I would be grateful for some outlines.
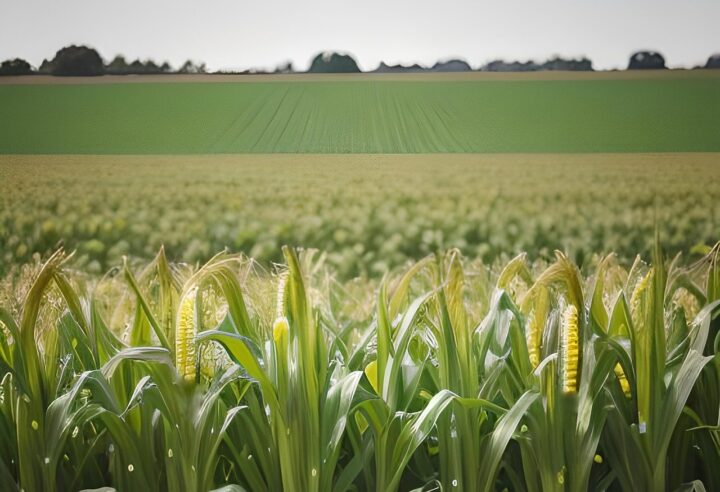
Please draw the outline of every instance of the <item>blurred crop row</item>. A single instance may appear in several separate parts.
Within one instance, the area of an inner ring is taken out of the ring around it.
[[[696,246],[713,243],[720,235],[720,169],[713,154],[592,154],[588,155],[474,155],[390,156],[279,155],[269,156],[2,156],[0,165],[0,271],[5,274],[37,252],[46,256],[60,245],[75,251],[75,265],[96,274],[119,264],[123,255],[148,260],[163,245],[170,259],[192,263],[204,261],[223,248],[246,253],[261,262],[279,261],[280,245],[287,244],[328,250],[327,262],[343,277],[376,276],[391,268],[441,249],[459,248],[465,255],[490,262],[525,251],[533,258],[547,258],[556,247],[564,250],[581,265],[595,253],[615,251],[624,260],[648,251],[656,225],[669,252],[692,251]]]

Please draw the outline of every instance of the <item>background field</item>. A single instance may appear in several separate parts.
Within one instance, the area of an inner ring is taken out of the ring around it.
[[[720,377],[720,336],[710,314],[720,294],[720,246],[708,248],[720,238],[720,102],[717,77],[674,74],[667,76],[501,81],[353,78],[222,83],[63,83],[0,85],[0,235],[0,429],[0,490],[88,490],[111,484],[119,490],[210,490],[234,482],[252,491],[409,490],[539,490],[674,490],[699,477],[709,490],[720,490],[718,420]],[[201,266],[224,247],[247,255],[221,255]],[[657,227],[662,247],[649,252]],[[59,247],[77,252],[68,262]],[[684,253],[677,263],[662,256]]]
[[[720,151],[720,75],[708,71],[635,76],[620,74],[566,76],[551,80],[543,75],[509,78],[402,76],[341,78],[244,78],[245,83],[188,83],[186,78],[171,84],[145,83],[29,83],[25,80],[0,85],[0,153],[23,154],[158,154],[259,153],[313,153],[608,152]]]
[[[226,246],[264,261],[279,260],[281,244],[315,247],[328,252],[328,261],[344,277],[362,273],[378,275],[410,258],[419,258],[440,248],[459,247],[468,257],[490,261],[526,250],[533,257],[548,257],[554,248],[564,249],[581,263],[595,253],[617,251],[625,260],[648,251],[656,221],[669,252],[687,251],[699,243],[713,244],[720,236],[720,168],[717,154],[605,154],[389,155],[87,156],[0,156],[0,268],[28,261],[33,251],[50,252],[63,240],[68,249],[78,248],[78,265],[97,272],[118,264],[123,254],[149,259],[163,243],[172,259],[200,262]]]

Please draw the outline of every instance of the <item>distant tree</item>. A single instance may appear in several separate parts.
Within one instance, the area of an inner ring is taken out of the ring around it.
[[[155,74],[168,73],[172,71],[171,67],[166,61],[161,65],[159,65],[152,60],[147,60],[144,62],[138,59],[128,64],[126,60],[122,55],[117,55],[105,68],[106,73],[115,75],[136,74]]]
[[[15,59],[3,61],[0,65],[0,75],[29,75],[33,73],[31,65],[26,61],[19,58],[15,58]]]
[[[313,73],[358,73],[360,70],[356,62],[352,56],[346,54],[342,54],[331,52],[324,52],[317,55],[312,61],[308,72]]]
[[[660,53],[652,51],[640,51],[633,54],[630,59],[628,67],[629,70],[640,69],[665,69],[666,67],[664,58]]]
[[[540,64],[530,61],[522,62],[516,61],[508,62],[501,60],[496,60],[488,63],[482,67],[482,71],[503,72],[520,72],[539,71],[543,70],[552,71],[558,70],[565,71],[593,71],[592,62],[588,59],[584,57],[579,59],[566,59],[556,56]]]
[[[190,60],[187,60],[181,67],[178,71],[178,73],[185,74],[189,74],[206,73],[206,67],[205,63],[197,64]]]
[[[130,65],[129,68],[128,73],[133,74],[142,74],[146,72],[146,68],[144,64],[139,59],[135,59]]]
[[[466,61],[457,59],[453,59],[443,62],[438,62],[429,70],[437,72],[454,72],[471,71],[472,69]]]
[[[294,72],[293,65],[291,61],[289,61],[284,64],[279,65],[275,70],[274,73],[292,73]]]
[[[720,69],[720,53],[716,53],[718,54],[711,55],[708,59],[706,63],[705,68],[712,69]]]
[[[547,70],[554,71],[552,70],[575,71],[593,71],[592,62],[588,59],[584,57],[579,59],[565,59],[557,56],[548,60],[539,67],[540,70]]]
[[[407,66],[399,64],[397,65],[388,65],[384,62],[381,62],[379,66],[373,71],[378,73],[411,72],[420,72],[426,70],[426,69],[418,64],[415,64]]]
[[[43,61],[39,67],[37,71],[38,73],[43,74],[51,74],[52,72],[53,65],[51,61],[47,59],[43,59]]]
[[[49,62],[44,61],[40,71],[48,71],[54,75],[67,76],[92,76],[101,75],[105,72],[103,62],[97,51],[89,47],[72,45],[61,49],[56,54],[54,59]]]
[[[145,71],[145,73],[150,73],[157,74],[162,73],[162,70],[160,66],[156,64],[153,60],[147,60],[144,65]]]
[[[127,73],[128,69],[128,65],[126,59],[121,55],[117,55],[109,64],[105,66],[105,72],[109,74],[123,74]]]
[[[499,72],[527,72],[540,70],[538,69],[542,68],[533,61],[520,62],[518,61],[507,62],[503,60],[496,60],[488,63],[482,67],[482,71]]]

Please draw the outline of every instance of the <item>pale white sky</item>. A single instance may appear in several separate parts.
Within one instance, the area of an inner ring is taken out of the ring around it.
[[[475,67],[497,58],[541,61],[555,54],[570,57],[587,55],[598,69],[624,68],[632,51],[652,48],[663,53],[669,65],[690,67],[705,62],[710,54],[720,52],[720,0],[313,0],[5,0],[0,0],[0,60],[20,56],[36,66],[63,46],[74,43],[94,46],[107,61],[121,53],[129,59],[149,57],[159,62],[167,60],[176,67],[189,58],[206,62],[210,69],[273,68],[284,61],[293,60],[296,69],[305,69],[315,54],[326,49],[352,53],[363,69],[374,69],[380,61],[431,64],[440,59],[462,57]]]

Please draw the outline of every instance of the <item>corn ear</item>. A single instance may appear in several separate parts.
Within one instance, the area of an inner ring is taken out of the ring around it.
[[[654,274],[654,268],[650,268],[646,274],[638,281],[631,296],[630,306],[632,322],[634,326],[634,345],[636,353],[635,357],[637,380],[637,390],[638,426],[640,433],[646,433],[651,411],[651,398],[654,373],[652,368],[653,362],[652,346],[653,342],[649,317],[652,315],[652,301],[653,293],[649,292]]]
[[[526,341],[528,349],[529,359],[533,369],[539,365],[541,358],[541,346],[544,327],[549,308],[549,295],[547,290],[544,286],[540,285],[535,295],[535,303],[530,313],[526,328]]]
[[[578,311],[574,304],[568,305],[563,314],[561,339],[562,347],[562,391],[566,394],[573,394],[577,392],[578,382],[579,337],[578,322]]]
[[[541,331],[540,324],[536,310],[534,309],[530,312],[530,317],[527,324],[526,333],[526,341],[528,349],[529,360],[533,369],[539,365],[540,359],[540,343]]]
[[[181,300],[176,327],[175,347],[176,351],[176,367],[179,374],[184,380],[190,382],[195,380],[197,369],[196,346],[195,339],[197,332],[197,328],[195,316],[196,289],[192,289]]]
[[[620,383],[623,392],[628,399],[632,398],[631,397],[631,392],[629,383],[625,373],[621,365],[622,364],[617,363],[614,368],[614,371]]]

